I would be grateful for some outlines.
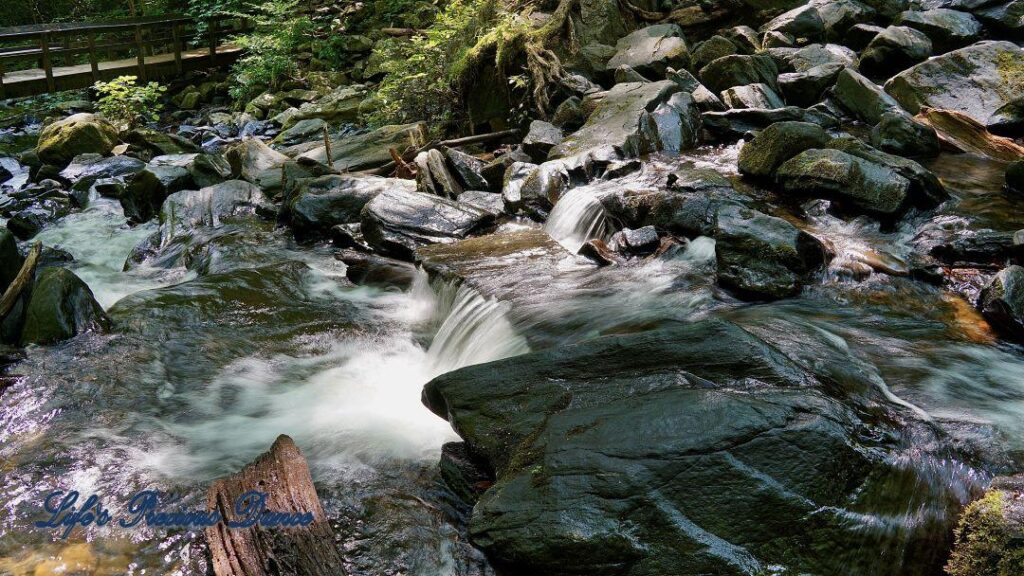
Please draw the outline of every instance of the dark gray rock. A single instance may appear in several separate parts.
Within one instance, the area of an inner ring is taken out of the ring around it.
[[[721,35],[731,41],[741,54],[753,54],[762,49],[761,42],[761,36],[752,27],[744,25],[740,25],[721,31]]]
[[[818,9],[815,5],[809,3],[792,9],[782,14],[765,24],[761,29],[762,33],[776,32],[788,35],[794,38],[817,38],[825,32],[825,26]]]
[[[36,278],[25,314],[25,320],[21,338],[22,344],[50,344],[65,340],[87,331],[104,332],[110,327],[110,321],[100,305],[96,301],[89,287],[71,271],[58,267],[49,267],[41,270]]]
[[[777,89],[777,82],[778,70],[774,61],[770,56],[763,54],[755,55],[736,55],[726,56],[713,61],[700,70],[700,78],[702,83],[712,91],[719,93],[731,87],[759,83],[764,83],[773,89]]]
[[[818,125],[804,122],[779,122],[759,131],[751,141],[746,143],[740,151],[737,163],[739,171],[743,174],[760,177],[768,177],[773,175],[778,167],[791,158],[809,149],[823,147],[830,139],[828,133]]]
[[[694,97],[683,92],[673,94],[666,102],[659,105],[651,114],[657,129],[659,144],[658,150],[671,154],[694,147],[697,143],[700,135],[701,125],[701,118],[698,106]]]
[[[949,195],[936,175],[914,160],[881,151],[870,146],[859,139],[845,135],[831,139],[826,147],[843,151],[873,163],[886,166],[902,176],[910,182],[911,186],[910,190],[911,200],[917,205],[924,207],[932,207],[948,199]]]
[[[432,194],[452,199],[457,198],[464,190],[461,184],[449,170],[445,157],[438,149],[432,149],[418,154],[414,161],[417,168],[416,179],[417,191]]]
[[[714,60],[726,56],[741,53],[734,42],[720,35],[716,35],[696,45],[693,49],[691,56],[691,67],[696,70],[699,70]],[[745,53],[752,53],[752,50]]]
[[[624,64],[617,67],[614,71],[614,83],[641,82],[641,83],[651,81],[629,66]]]
[[[884,113],[901,110],[899,103],[887,94],[876,84],[862,75],[850,69],[845,69],[838,74],[833,92],[834,97],[839,104],[856,118],[868,124],[873,125],[878,123]]]
[[[856,0],[815,0],[811,2],[817,9],[819,16],[822,20],[825,40],[839,42],[849,46],[846,41],[848,31],[854,26],[872,21],[876,15],[876,11],[871,7]]]
[[[1015,138],[1024,136],[1024,94],[1022,96],[1005,104],[995,111],[987,120],[986,126],[989,131],[995,134]]]
[[[126,217],[133,223],[140,223],[148,221],[156,215],[166,197],[175,192],[192,187],[194,183],[190,173],[186,168],[175,165],[161,166],[148,166],[133,177],[119,198]]]
[[[933,58],[895,76],[885,84],[885,90],[910,112],[916,114],[922,106],[960,111],[983,124],[1001,107],[1020,97],[1020,73],[1016,63],[1024,62],[1024,49],[1010,42],[984,41]]]
[[[0,229],[0,295],[6,290],[17,275],[21,268],[24,260],[17,248],[15,237],[8,229]]]
[[[484,177],[483,173],[486,163],[471,155],[452,148],[445,147],[440,150],[444,155],[451,173],[466,190],[483,190],[498,191],[498,186],[492,184]]]
[[[82,187],[87,190],[95,181],[103,178],[128,177],[140,171],[145,167],[145,163],[138,159],[126,156],[118,156],[104,157],[94,154],[77,156],[67,167],[60,172],[60,179],[76,187]]]
[[[843,200],[859,210],[882,215],[890,215],[898,213],[907,207],[907,201],[910,190],[910,182],[890,167],[868,161],[839,150],[829,149],[814,149],[803,152],[782,164],[777,171],[777,176],[786,193],[815,196],[826,196]]]
[[[1024,0],[1011,0],[996,3],[974,11],[975,15],[987,26],[1016,39],[1024,38]]]
[[[888,111],[882,114],[879,122],[873,129],[870,137],[872,145],[886,152],[902,156],[915,157],[930,157],[938,155],[940,148],[940,144],[938,136],[934,129],[913,119],[908,113]]]
[[[785,103],[767,84],[751,84],[743,86],[736,86],[723,91],[722,100],[731,109],[755,108],[760,109],[775,109],[785,107]]]
[[[505,202],[502,194],[488,191],[473,190],[469,190],[461,194],[457,199],[459,203],[477,208],[497,217],[505,212]]]
[[[1011,192],[1024,195],[1024,159],[1010,164],[1005,175],[1006,188]]]
[[[7,228],[20,240],[27,240],[35,236],[47,225],[56,221],[70,213],[72,208],[69,198],[53,197],[36,199],[29,206],[18,211],[11,215],[6,224]]]
[[[563,139],[562,130],[550,123],[538,120],[533,120],[530,125],[528,132],[524,138],[522,144],[523,151],[531,157],[537,163],[543,162],[547,157],[551,149],[560,144]]]
[[[778,65],[780,70],[800,72],[805,72],[818,66],[827,65],[840,65],[846,67],[855,67],[858,55],[852,50],[843,45],[831,44],[812,44],[799,49],[779,51],[778,57],[784,63]]]
[[[983,314],[993,325],[1018,338],[1024,338],[1024,267],[1012,265],[998,272],[983,290],[978,303]]]
[[[679,68],[688,67],[690,58],[687,45],[681,28],[674,24],[657,24],[633,32],[621,38],[616,45],[616,53],[607,63],[607,70],[613,70],[622,65],[628,65],[641,74],[651,78],[664,76],[667,67]]]
[[[932,41],[923,32],[904,26],[889,26],[872,40],[862,53],[859,62],[858,68],[864,74],[873,78],[887,78],[892,75],[925,60],[933,54]]]
[[[575,96],[571,96],[561,103],[556,109],[552,117],[552,124],[566,131],[572,131],[581,127],[586,122],[586,114],[583,112],[581,99]]]
[[[416,247],[438,243],[450,243],[476,232],[482,232],[493,223],[494,217],[483,210],[433,195],[410,191],[392,189],[379,194],[364,207],[361,216],[361,229],[368,244],[376,250],[402,259],[411,260]]]
[[[897,20],[898,24],[918,30],[928,36],[932,43],[936,53],[940,53],[963,47],[980,39],[982,31],[982,25],[973,15],[967,12],[945,9],[933,9],[922,11],[907,11],[902,13]]]
[[[834,85],[839,74],[845,67],[841,64],[831,63],[813,67],[803,72],[799,72],[780,74],[778,78],[779,86],[787,104],[802,107],[808,107],[820,102],[824,92]]]
[[[199,187],[211,186],[227,180],[231,177],[231,166],[222,156],[213,154],[199,153],[189,153],[187,154],[179,154],[156,156],[150,160],[149,166],[181,167],[186,169],[192,178],[192,185]]]
[[[862,51],[877,35],[886,29],[880,26],[869,24],[857,24],[850,28],[847,32],[843,41],[846,46],[856,51]]]
[[[706,112],[702,114],[702,124],[712,134],[720,138],[733,139],[741,138],[748,133],[764,129],[775,123],[791,121],[813,123],[826,128],[835,128],[840,124],[837,118],[825,112],[814,109],[805,109],[792,106],[771,110],[755,109],[739,109],[722,112]]]
[[[360,221],[362,209],[371,200],[386,190],[414,191],[415,187],[411,181],[369,176],[337,175],[327,175],[304,182],[300,188],[287,205],[288,213],[287,218],[298,239],[304,241],[326,236],[334,225]]]
[[[658,234],[654,226],[645,226],[638,229],[633,229],[625,228],[616,236],[620,240],[619,249],[624,252],[636,255],[641,255],[653,253],[659,247],[660,243]]]

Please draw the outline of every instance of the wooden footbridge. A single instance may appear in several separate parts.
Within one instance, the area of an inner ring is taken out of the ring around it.
[[[228,42],[231,35],[248,30],[248,22],[238,18],[218,18],[201,23],[179,14],[106,22],[59,23],[0,28],[0,99],[27,96],[88,87],[98,80],[108,80],[123,75],[136,75],[142,81],[172,79],[189,71],[227,65],[235,61],[242,50]]]

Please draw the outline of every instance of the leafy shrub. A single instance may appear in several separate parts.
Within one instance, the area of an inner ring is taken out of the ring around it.
[[[120,76],[109,82],[98,82],[93,86],[100,96],[98,103],[98,110],[105,118],[121,130],[131,129],[145,123],[156,121],[162,108],[159,100],[167,88],[155,82],[139,85],[136,76]]]
[[[266,90],[276,89],[281,83],[294,77],[298,72],[294,56],[304,44],[308,43],[313,25],[308,17],[295,15],[299,8],[300,0],[269,0],[256,7],[250,17],[255,25],[255,31],[234,37],[232,41],[245,50],[246,55],[233,64],[232,73],[235,81],[230,90],[231,96],[237,101],[246,101]]]

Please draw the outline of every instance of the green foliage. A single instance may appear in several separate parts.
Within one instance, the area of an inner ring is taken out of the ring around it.
[[[236,101],[247,101],[264,91],[277,88],[283,82],[294,77],[298,72],[294,54],[309,41],[313,25],[308,17],[295,15],[300,4],[299,0],[268,0],[257,6],[251,16],[256,28],[250,33],[237,36],[232,40],[246,51],[246,55],[237,61],[231,69],[235,80],[229,92]]]
[[[100,95],[97,108],[105,118],[121,130],[131,129],[145,123],[157,120],[162,106],[159,101],[167,88],[155,82],[139,86],[136,76],[120,76],[109,82],[98,82],[93,86]]]
[[[460,99],[455,80],[467,52],[476,44],[479,37],[493,27],[501,28],[510,16],[498,12],[496,0],[454,0],[437,17],[433,25],[409,41],[392,40],[381,43],[372,57],[380,62],[380,67],[386,74],[377,91],[378,108],[368,118],[371,124],[405,123],[425,119],[434,131],[441,131],[462,121]]]
[[[1005,492],[998,490],[992,490],[982,498],[972,503],[966,508],[955,531],[956,545],[946,567],[947,573],[951,576],[1012,576],[1024,574],[1024,548],[1019,541],[1014,540],[1015,528],[1008,519],[1009,498]]]

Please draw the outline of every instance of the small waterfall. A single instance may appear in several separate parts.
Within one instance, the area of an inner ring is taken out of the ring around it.
[[[466,366],[488,362],[526,353],[530,351],[528,344],[512,325],[507,316],[507,305],[493,298],[486,298],[470,287],[449,282],[433,282],[434,319],[439,325],[427,353],[428,369],[431,375],[439,375]]]
[[[549,216],[543,228],[553,238],[574,254],[589,240],[594,239],[607,240],[616,230],[600,202],[584,187],[571,190],[559,199]]]

